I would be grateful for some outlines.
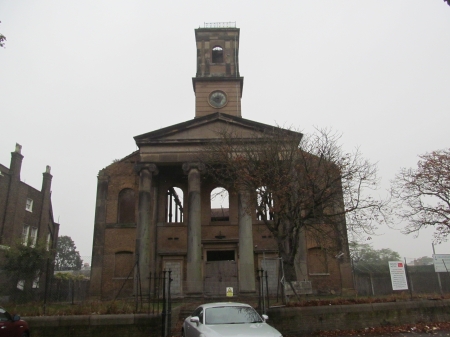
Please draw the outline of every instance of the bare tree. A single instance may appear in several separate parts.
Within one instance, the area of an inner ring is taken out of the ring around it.
[[[402,168],[393,181],[391,189],[396,208],[396,214],[403,220],[408,222],[402,231],[406,234],[414,233],[418,233],[420,229],[428,227],[434,227],[435,231],[434,236],[436,242],[446,241],[450,231],[450,149],[430,152],[419,156],[420,159],[417,164],[417,168]]]
[[[221,130],[217,141],[210,143],[202,157],[208,172],[220,185],[239,191],[245,190],[255,197],[248,213],[256,212],[259,219],[263,221],[277,242],[279,253],[283,259],[287,280],[295,280],[295,268],[294,263],[299,247],[301,238],[305,233],[321,247],[343,253],[345,259],[349,259],[347,229],[356,234],[373,233],[376,219],[381,221],[386,202],[373,199],[364,192],[368,189],[376,189],[378,185],[376,166],[363,158],[358,149],[353,153],[345,153],[339,144],[340,135],[328,129],[318,130],[314,134],[304,137],[301,133],[276,127],[253,132],[250,136],[226,130]]]
[[[5,45],[6,37],[2,34],[0,32],[0,47],[4,47]],[[1,24],[1,20],[0,22]]]

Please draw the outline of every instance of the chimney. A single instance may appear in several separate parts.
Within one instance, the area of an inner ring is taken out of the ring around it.
[[[22,146],[20,144],[16,143],[15,151],[11,153],[10,172],[12,179],[19,180],[20,182],[20,177],[21,167],[23,159],[23,155],[21,153]]]
[[[51,187],[52,175],[50,174],[51,170],[51,168],[48,164],[46,167],[46,171],[43,174],[42,188],[41,191],[43,193],[50,193]]]

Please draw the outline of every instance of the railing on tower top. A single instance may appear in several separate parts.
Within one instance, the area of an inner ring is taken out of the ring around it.
[[[204,23],[204,28],[236,28],[236,22],[215,22],[213,23]]]

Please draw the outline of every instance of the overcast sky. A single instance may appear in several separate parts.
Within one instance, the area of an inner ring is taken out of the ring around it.
[[[7,37],[6,48],[0,50],[0,163],[8,167],[16,142],[23,146],[22,180],[40,190],[46,164],[53,168],[52,198],[55,220],[61,223],[60,234],[72,237],[85,260],[90,262],[98,170],[136,150],[134,136],[194,118],[194,95],[191,79],[196,73],[196,51],[194,29],[203,26],[204,22],[235,22],[240,30],[240,71],[244,81],[242,117],[264,123],[286,125],[311,133],[314,126],[331,127],[343,133],[342,142],[348,152],[359,146],[365,157],[378,164],[384,194],[396,172],[402,167],[416,166],[418,154],[449,147],[450,95],[450,7],[441,0],[313,1],[296,0],[288,1],[243,0],[213,1],[90,0],[64,1],[0,0],[0,32]],[[371,241],[376,249],[390,248],[409,258],[431,255],[431,232],[423,232],[417,239],[383,227]],[[436,253],[450,253],[450,243],[436,246]]]

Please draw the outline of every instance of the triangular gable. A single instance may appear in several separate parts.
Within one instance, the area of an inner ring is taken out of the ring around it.
[[[136,143],[139,147],[154,144],[166,144],[175,143],[179,144],[205,141],[219,138],[219,131],[226,129],[240,135],[243,138],[252,138],[255,132],[264,132],[273,130],[277,127],[261,123],[222,113],[216,112],[216,113],[205,116],[174,125],[134,137]],[[287,130],[285,132],[293,132]]]

